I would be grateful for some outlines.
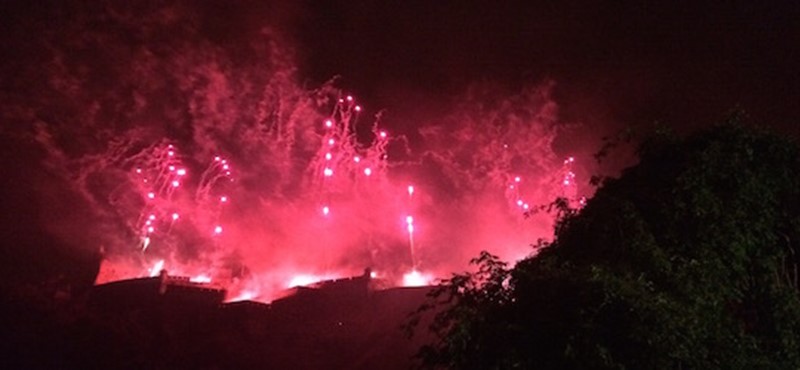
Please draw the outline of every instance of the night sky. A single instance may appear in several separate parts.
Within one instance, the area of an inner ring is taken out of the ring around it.
[[[161,136],[185,145],[188,166],[197,165],[215,149],[228,152],[243,171],[241,198],[252,204],[270,204],[294,197],[298,185],[279,177],[291,171],[279,166],[255,168],[278,150],[263,155],[255,144],[236,139],[252,137],[240,132],[271,92],[297,97],[336,77],[335,86],[357,97],[367,118],[382,111],[381,126],[408,138],[408,146],[423,158],[410,173],[429,174],[448,164],[478,163],[477,157],[464,158],[460,147],[431,139],[438,129],[453,130],[463,136],[483,132],[480,121],[460,132],[456,111],[476,102],[470,91],[495,91],[498,102],[539,86],[550,86],[541,107],[525,106],[525,99],[512,100],[510,111],[521,116],[552,103],[563,126],[543,153],[551,159],[573,154],[584,160],[602,144],[602,138],[626,127],[650,127],[655,121],[684,132],[718,122],[735,110],[744,110],[754,122],[796,135],[800,93],[800,5],[796,2],[710,2],[683,6],[669,2],[503,2],[425,1],[183,2],[125,5],[121,2],[6,2],[1,5],[0,95],[3,177],[3,258],[6,274],[36,275],[43,271],[92,276],[101,239],[104,249],[116,242],[107,236],[125,228],[120,213],[111,212],[106,196],[114,186],[112,175],[101,181],[82,174],[121,174],[86,165],[113,138],[150,139]],[[469,181],[446,180],[429,178],[432,195],[460,194],[471,200],[491,181],[469,176]],[[242,205],[231,218],[248,221],[264,215]],[[433,156],[435,143],[444,143],[450,156]],[[308,147],[296,147],[290,153],[306,155]],[[588,166],[579,175],[587,176],[597,169]],[[446,253],[431,254],[430,260],[441,260]],[[320,113],[303,112],[310,122]],[[533,168],[541,163],[513,164]],[[234,127],[221,134],[220,127]]]
[[[750,2],[702,2],[684,6],[662,2],[497,2],[394,2],[309,2],[300,16],[298,37],[308,78],[316,82],[337,74],[343,76],[346,84],[370,99],[370,106],[387,108],[401,116],[406,106],[441,100],[478,80],[494,81],[514,87],[552,77],[559,85],[557,92],[565,112],[590,125],[595,123],[636,124],[657,120],[683,127],[707,124],[735,108],[742,108],[766,123],[790,126],[797,115],[800,31],[797,24],[800,6],[790,1],[757,4]]]

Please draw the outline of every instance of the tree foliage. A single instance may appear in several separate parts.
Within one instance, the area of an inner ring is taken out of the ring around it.
[[[762,130],[728,122],[684,139],[661,132],[642,142],[639,150],[640,162],[615,179],[605,179],[596,194],[580,212],[567,213],[559,220],[553,242],[545,244],[538,255],[521,261],[511,270],[487,253],[474,260],[479,268],[478,273],[455,275],[436,290],[434,298],[447,304],[437,314],[431,326],[440,341],[420,351],[423,367],[472,368],[800,368],[800,300],[798,296],[798,273],[800,229],[800,154],[794,142]]]

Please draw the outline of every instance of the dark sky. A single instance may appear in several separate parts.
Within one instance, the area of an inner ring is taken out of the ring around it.
[[[500,83],[512,91],[550,79],[557,82],[556,97],[563,119],[606,128],[645,124],[658,121],[682,128],[706,125],[739,107],[764,124],[790,129],[800,110],[796,102],[800,96],[800,25],[800,5],[793,1],[747,2],[696,2],[686,5],[669,2],[531,1],[335,1],[271,2],[254,1],[184,3],[201,10],[206,35],[216,42],[234,44],[253,35],[259,27],[270,26],[282,34],[295,50],[301,81],[310,89],[339,74],[341,85],[365,101],[369,113],[385,108],[387,125],[402,127],[427,118],[475,82]],[[75,2],[81,6],[68,6],[56,1],[37,4],[10,1],[3,4],[3,11],[10,19],[2,27],[5,46],[3,74],[13,74],[17,63],[25,64],[31,55],[25,45],[28,39],[36,39],[38,35],[26,34],[31,23],[42,22],[33,29],[54,31],[76,13],[98,11],[103,7],[91,2]]]
[[[552,77],[559,85],[558,92],[564,113],[589,123],[630,125],[658,120],[681,127],[691,127],[717,120],[733,108],[743,108],[757,119],[788,129],[799,113],[796,102],[800,95],[798,46],[800,42],[800,5],[796,2],[703,2],[687,4],[660,2],[539,1],[509,2],[418,1],[404,2],[328,1],[305,3],[298,32],[306,75],[315,82],[337,74],[344,77],[344,84],[369,100],[373,106],[386,108],[399,117],[408,114],[401,111],[459,91],[476,80],[498,81],[513,87]]]

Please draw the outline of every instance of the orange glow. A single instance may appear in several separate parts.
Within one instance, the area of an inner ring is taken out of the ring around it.
[[[415,269],[403,275],[402,285],[408,287],[416,287],[430,285],[434,279],[429,275],[423,274]]]

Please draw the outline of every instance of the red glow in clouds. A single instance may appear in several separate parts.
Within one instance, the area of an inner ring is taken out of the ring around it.
[[[388,162],[392,148],[403,151],[408,140],[398,131],[391,135],[377,122],[367,123],[372,135],[365,140],[357,119],[362,109],[353,96],[329,100],[338,103],[325,115],[301,111],[313,119],[303,125],[293,121],[268,131],[249,130],[226,147],[211,137],[198,137],[189,154],[180,143],[156,143],[115,162],[125,164],[108,202],[131,238],[120,237],[115,250],[103,263],[97,282],[156,275],[162,270],[189,278],[192,282],[217,285],[227,289],[229,300],[255,299],[269,301],[288,288],[359,275],[367,266],[374,270],[373,274],[397,286],[424,286],[463,268],[467,261],[484,248],[507,259],[529,255],[531,242],[549,235],[553,216],[540,213],[525,213],[562,195],[579,207],[573,158],[561,162],[547,145],[555,132],[544,119],[553,115],[535,112],[528,121],[498,113],[509,121],[503,131],[484,130],[482,118],[467,111],[454,114],[447,129],[421,129],[427,161]],[[535,95],[519,103],[525,109],[551,109],[540,101],[547,95]],[[235,135],[232,129],[214,135]],[[196,130],[198,136],[208,131]]]

